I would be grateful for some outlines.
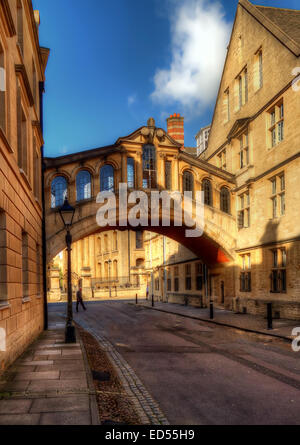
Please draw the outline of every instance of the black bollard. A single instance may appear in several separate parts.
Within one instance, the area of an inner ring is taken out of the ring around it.
[[[154,295],[152,293],[152,307],[154,307]]]
[[[273,325],[272,321],[273,323],[272,310],[272,303],[267,303],[267,318],[268,326],[268,330],[272,330],[273,329]]]
[[[213,319],[214,317],[214,310],[213,301],[210,301],[210,319]]]
[[[138,295],[136,293],[136,304],[138,304]]]

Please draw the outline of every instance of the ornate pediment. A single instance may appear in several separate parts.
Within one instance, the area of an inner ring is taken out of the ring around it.
[[[230,140],[237,137],[247,128],[250,121],[250,120],[249,116],[248,118],[237,119],[227,136],[227,139]]]

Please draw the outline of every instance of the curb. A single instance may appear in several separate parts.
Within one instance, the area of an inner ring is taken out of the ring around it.
[[[258,330],[251,329],[233,325],[226,323],[208,319],[203,318],[186,314],[185,314],[174,312],[167,310],[144,305],[142,304],[138,304],[139,307],[143,307],[144,308],[161,312],[178,316],[192,319],[209,323],[245,332],[257,334],[275,338],[283,340],[287,342],[292,342],[293,339],[279,334],[270,333]],[[132,305],[134,304],[132,303],[127,303]]]
[[[76,323],[92,335],[99,343],[114,367],[127,395],[133,404],[140,419],[145,425],[169,425],[169,423],[158,404],[152,397],[143,384],[137,376],[134,371],[122,356],[117,351],[110,341],[106,338],[98,333],[93,329],[88,326],[82,319],[81,321]]]

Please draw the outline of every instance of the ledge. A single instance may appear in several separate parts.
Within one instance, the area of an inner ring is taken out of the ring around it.
[[[7,302],[3,302],[5,301],[1,302],[0,300],[0,311],[7,309],[9,309],[11,307],[9,303]]]
[[[22,304],[25,304],[31,301],[31,298],[29,297],[23,297],[22,300]]]

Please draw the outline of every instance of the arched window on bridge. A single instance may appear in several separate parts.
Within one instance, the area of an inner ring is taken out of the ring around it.
[[[153,145],[149,144],[143,146],[143,188],[146,189],[153,189],[157,188],[157,183],[156,160],[156,149]]]
[[[211,206],[212,206],[212,185],[210,180],[208,179],[204,179],[202,183],[202,190],[204,193],[204,204]]]
[[[227,187],[222,187],[220,193],[220,210],[224,212],[230,214],[230,193]]]
[[[55,208],[63,205],[64,201],[67,196],[67,183],[66,179],[62,176],[56,176],[58,177],[54,178],[51,184],[51,208]]]
[[[91,177],[90,173],[86,170],[82,170],[77,174],[76,181],[76,189],[77,201],[80,201],[91,198]]]
[[[127,159],[127,178],[128,188],[134,188],[135,186],[135,162],[133,158],[129,157]]]
[[[114,191],[114,169],[111,165],[107,164],[102,167],[100,171],[100,187],[101,191]]]
[[[193,192],[194,190],[194,179],[193,174],[189,171],[184,171],[183,176],[183,192],[188,191]]]

